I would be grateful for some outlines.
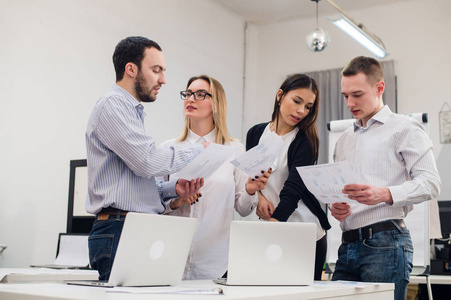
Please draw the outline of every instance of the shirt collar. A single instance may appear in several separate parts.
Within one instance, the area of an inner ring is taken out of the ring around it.
[[[211,132],[206,135],[202,137],[198,135],[191,130],[189,130],[189,135],[188,133],[187,141],[191,144],[198,143],[199,141],[199,139],[204,138],[206,142],[213,142],[215,141],[216,133],[216,129],[213,129]]]
[[[134,106],[141,118],[143,120],[146,115],[146,113],[144,111],[144,106],[134,97],[126,90],[117,84],[115,83],[114,85],[113,83],[112,90],[115,92],[120,94],[126,99]]]
[[[390,108],[386,105],[384,105],[384,107],[369,120],[368,120],[367,124],[367,128],[373,124],[377,122],[384,124],[389,120],[389,117],[392,112],[391,112]],[[354,131],[355,131],[360,128],[364,128],[362,126],[362,121],[359,119],[354,122]]]

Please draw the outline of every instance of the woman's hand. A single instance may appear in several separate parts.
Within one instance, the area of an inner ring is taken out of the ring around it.
[[[188,197],[179,197],[171,200],[169,204],[170,208],[173,210],[175,210],[184,205],[188,204],[192,205],[199,201],[199,198],[202,196],[200,192],[198,192],[192,196]]]
[[[255,178],[249,178],[246,184],[246,190],[249,195],[254,195],[256,191],[263,190],[266,186],[266,184],[272,172],[272,171],[271,167],[266,172],[262,170],[261,173],[263,175],[255,176]]]
[[[264,197],[261,193],[262,192],[258,192],[258,196],[257,215],[260,219],[267,220],[269,220],[271,216],[274,211],[274,208],[271,202]]]

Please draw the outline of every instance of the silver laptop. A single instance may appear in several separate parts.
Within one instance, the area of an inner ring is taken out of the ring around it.
[[[126,217],[113,264],[108,282],[96,281],[66,281],[67,284],[85,285],[111,287],[116,286],[154,286],[175,285],[181,282],[188,255],[197,224],[197,219],[162,215],[144,214],[129,212]]]
[[[240,221],[235,220],[231,223],[228,269],[227,278],[214,279],[214,283],[230,285],[309,285],[313,283],[317,228],[316,224],[311,223],[291,222]]]

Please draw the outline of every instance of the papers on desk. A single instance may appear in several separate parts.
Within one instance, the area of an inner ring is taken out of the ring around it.
[[[62,235],[60,238],[59,253],[54,263],[54,264],[59,265],[67,265],[85,267],[89,265],[88,235]]]
[[[59,269],[68,269],[87,268],[89,264],[88,236],[89,235],[82,235],[60,234],[58,255],[53,264],[41,265],[32,265],[32,267],[50,268]]]
[[[221,288],[204,289],[192,288],[188,288],[190,289],[184,288],[182,289],[178,287],[155,287],[149,288],[143,287],[129,288],[115,287],[112,289],[105,292],[112,293],[120,293],[143,294],[174,294],[197,295],[220,295],[224,294]]]
[[[376,286],[381,284],[379,283],[368,282],[364,282],[346,281],[339,280],[337,281],[314,281],[313,285],[311,286],[317,286],[338,287],[353,287],[357,289],[362,289],[368,286]]]
[[[274,132],[270,132],[264,139],[260,141],[258,145],[252,148],[231,162],[235,166],[239,169],[243,170],[246,173],[252,178],[261,175],[261,171],[264,170],[265,171],[269,169],[277,158],[283,147],[284,143],[281,137]]]
[[[342,193],[343,187],[348,184],[356,183],[355,176],[350,167],[348,161],[339,161],[341,162],[301,167],[297,167],[297,170],[307,188],[317,199],[323,203],[328,204],[336,202],[351,202],[358,203],[354,200],[349,199],[346,195]]]
[[[35,268],[21,268],[17,269],[0,269],[0,283],[23,282],[33,282],[37,281],[41,282],[73,280],[97,280],[99,275],[96,270],[77,270],[63,269],[65,270],[57,269]]]
[[[212,174],[237,151],[236,147],[212,143],[204,150],[192,161],[184,168],[173,177],[184,179],[189,180],[198,178],[202,178],[206,179]]]

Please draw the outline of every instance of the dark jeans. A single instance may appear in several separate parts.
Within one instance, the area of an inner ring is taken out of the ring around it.
[[[397,230],[389,231],[383,231],[373,234],[372,239],[365,239],[346,244],[342,243],[338,251],[338,258],[332,280],[362,281],[365,282],[384,282],[395,283],[395,300],[405,300],[409,280],[413,265],[413,247],[410,235],[409,230],[405,228],[398,228]]]
[[[110,275],[111,268],[113,263],[119,241],[125,218],[125,216],[121,216],[118,218],[114,215],[110,215],[107,220],[96,220],[94,223],[88,239],[89,255],[90,263],[92,268],[98,270],[99,274],[99,280],[108,280]]]

